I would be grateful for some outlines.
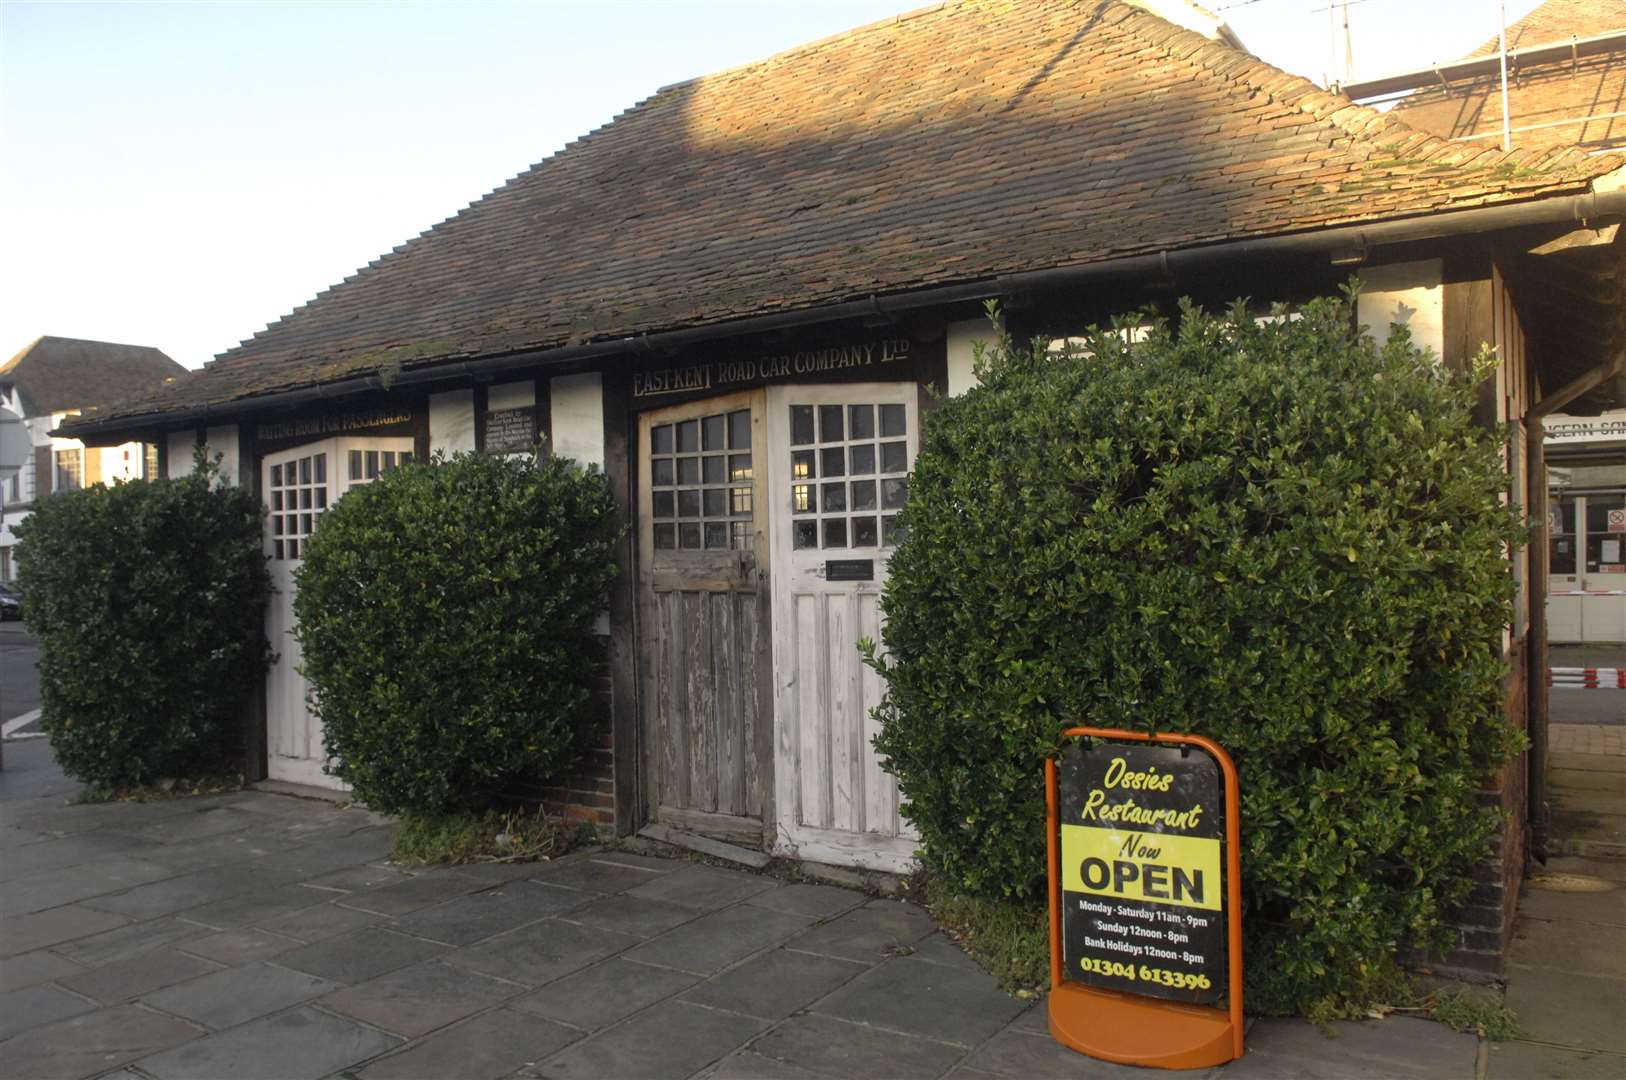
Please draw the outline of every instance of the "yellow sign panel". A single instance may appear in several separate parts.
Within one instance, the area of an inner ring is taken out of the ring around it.
[[[1220,839],[1063,824],[1061,830],[1061,859],[1064,891],[1142,902],[1160,903],[1218,911],[1222,908],[1221,847]]]

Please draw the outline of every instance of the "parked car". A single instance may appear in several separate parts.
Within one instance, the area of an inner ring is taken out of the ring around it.
[[[0,582],[0,621],[7,621],[20,620],[22,616],[22,592],[12,583]]]

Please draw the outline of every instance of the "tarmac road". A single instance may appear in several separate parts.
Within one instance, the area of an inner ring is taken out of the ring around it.
[[[38,709],[39,703],[38,643],[21,622],[0,622],[0,721],[6,721]]]

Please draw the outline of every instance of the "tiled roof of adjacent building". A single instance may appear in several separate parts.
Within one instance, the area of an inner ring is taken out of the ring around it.
[[[1451,144],[1119,0],[956,0],[802,46],[765,60],[666,88],[271,324],[179,387],[118,411],[127,417],[222,403],[393,368],[626,337],[1044,268],[1077,266],[1124,255],[1576,193],[1623,162],[1567,150],[1514,150]]]
[[[186,369],[155,347],[42,335],[0,367],[0,387],[17,387],[27,416],[36,416],[94,406],[117,406],[122,401],[163,388],[174,386],[189,373]]]
[[[1626,53],[1606,54],[1534,64],[1516,61],[1509,66],[1509,115],[1515,144],[1535,148],[1575,146],[1590,150],[1618,149],[1626,143]],[[1417,91],[1395,104],[1392,115],[1411,125],[1450,138],[1495,145],[1502,130],[1501,86],[1499,73],[1463,79]],[[1506,29],[1509,50],[1599,36],[1612,31],[1626,31],[1626,0],[1551,0]],[[1500,46],[1494,38],[1464,59],[1496,55]]]

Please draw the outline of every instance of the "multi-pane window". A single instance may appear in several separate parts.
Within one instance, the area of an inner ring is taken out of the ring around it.
[[[69,491],[78,490],[83,487],[83,450],[76,448],[55,451],[55,481],[53,487],[53,491]]]
[[[908,472],[907,413],[903,404],[854,404],[846,405],[790,405],[790,458],[793,546],[798,549],[892,547],[897,541],[897,514],[906,501]]]
[[[362,482],[376,480],[381,473],[394,469],[398,464],[405,465],[411,461],[413,455],[408,450],[403,452],[353,449],[348,452],[348,479],[352,482]]]
[[[747,550],[751,547],[753,502],[752,427],[750,410],[737,410],[651,427],[650,432],[651,494],[654,548],[661,550]]]
[[[158,457],[158,446],[154,443],[143,443],[142,448],[142,476],[150,480],[159,478]]]
[[[271,466],[269,492],[271,503],[270,519],[274,559],[302,559],[304,548],[314,530],[316,517],[328,507],[327,456],[325,452],[318,452]]]

